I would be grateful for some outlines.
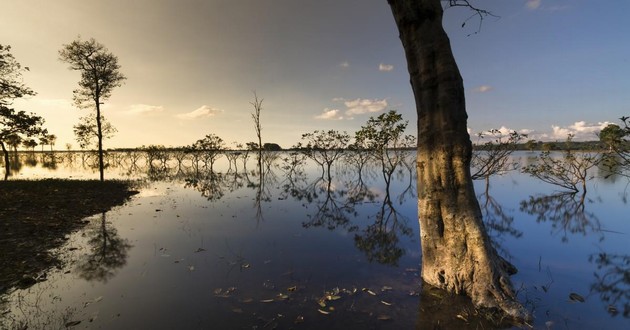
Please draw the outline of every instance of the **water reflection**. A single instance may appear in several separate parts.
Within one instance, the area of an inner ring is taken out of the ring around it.
[[[490,194],[488,187],[486,186],[485,192],[478,197],[483,217],[483,221],[494,248],[504,257],[511,260],[511,256],[508,250],[504,248],[502,243],[508,238],[520,238],[524,235],[522,231],[514,228],[514,216],[509,214],[501,204],[492,196]]]
[[[129,250],[132,246],[128,240],[120,237],[117,230],[112,224],[107,222],[106,213],[102,213],[100,217],[100,222],[93,222],[85,234],[88,238],[88,243],[90,251],[81,258],[76,269],[80,277],[89,281],[95,281],[106,282],[116,274],[116,270],[123,267],[126,263]]]
[[[594,262],[597,267],[594,274],[595,278],[595,282],[591,285],[591,292],[598,294],[601,300],[607,305],[606,309],[613,317],[620,313],[626,318],[630,318],[630,255],[624,254],[610,254],[601,252],[590,256],[589,261]]]
[[[562,233],[562,242],[568,242],[568,233],[586,235],[590,233],[600,234],[600,240],[602,240],[601,227],[599,220],[595,214],[586,210],[585,201],[593,202],[586,198],[586,192],[581,193],[565,192],[549,195],[535,196],[530,196],[529,200],[522,200],[520,206],[520,210],[536,217],[536,222],[550,222],[552,226],[553,234]]]
[[[88,253],[75,252],[80,264],[71,275],[95,282],[86,284],[71,278],[92,300],[104,294],[91,291],[95,287],[105,293],[112,286],[139,297],[146,307],[135,307],[136,301],[106,297],[96,309],[109,316],[127,308],[134,308],[134,316],[120,321],[121,328],[134,328],[136,319],[159,328],[192,327],[210,324],[243,328],[278,324],[278,328],[338,328],[346,324],[349,329],[359,322],[367,328],[463,328],[493,328],[498,325],[477,323],[474,309],[457,297],[448,297],[439,291],[420,289],[414,152],[405,154],[393,172],[363,151],[348,151],[327,175],[297,150],[283,153],[239,151],[222,153],[213,166],[198,153],[157,150],[107,153],[111,177],[148,179],[152,195],[145,196],[108,220],[119,219],[116,229],[102,217],[84,234]],[[617,320],[628,318],[629,264],[626,242],[615,246],[618,236],[608,236],[604,242],[597,242],[603,227],[627,233],[627,223],[610,224],[625,211],[616,194],[624,189],[623,180],[606,181],[606,189],[590,189],[588,194],[601,193],[603,202],[595,203],[582,194],[556,194],[530,177],[515,172],[508,177],[498,177],[489,192],[478,196],[485,223],[495,246],[505,258],[512,250],[526,297],[533,300],[532,284],[551,279],[540,267],[540,261],[553,260],[546,269],[555,285],[546,284],[535,302],[538,314],[535,328],[545,328],[547,320],[572,328],[593,328],[593,323],[576,322],[587,310],[589,319],[601,322],[594,327],[620,328]],[[56,166],[40,173],[89,177],[97,159],[91,152],[55,154]],[[43,153],[21,154],[18,170],[28,173],[27,159],[32,157],[40,170],[47,161]],[[167,315],[170,310],[181,315],[175,323],[155,318],[155,309]],[[318,300],[339,288],[341,299],[328,301],[323,309]],[[566,296],[575,291],[586,297],[586,303],[569,304]],[[170,256],[155,256],[152,252],[155,246],[168,248]],[[44,293],[71,301],[58,287]],[[14,294],[6,305],[16,314],[13,306],[19,302]],[[108,327],[104,317],[93,327]],[[601,245],[602,252],[593,254],[593,245]],[[201,314],[206,316],[196,324],[191,320]],[[563,242],[547,235],[549,227],[553,236],[561,236]],[[141,281],[130,275],[143,273]],[[162,289],[149,294],[156,284]],[[294,324],[302,315],[305,323]],[[162,212],[154,213],[158,203]],[[58,317],[63,306],[54,311]],[[32,290],[40,290],[40,282]]]

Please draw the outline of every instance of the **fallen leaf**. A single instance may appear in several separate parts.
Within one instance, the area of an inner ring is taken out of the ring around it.
[[[581,303],[585,302],[585,299],[580,295],[576,293],[570,293],[569,295],[569,299],[572,301],[577,302],[581,302]]]
[[[457,314],[456,317],[464,321],[464,322],[468,322],[468,320],[463,316],[459,314]]]
[[[80,321],[70,321],[65,324],[65,327],[72,327],[80,324],[82,322]]]

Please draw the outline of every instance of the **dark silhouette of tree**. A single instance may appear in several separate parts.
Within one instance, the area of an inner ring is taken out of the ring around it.
[[[8,150],[5,145],[5,141],[9,140],[13,143],[21,139],[26,147],[30,148],[34,148],[33,143],[38,144],[33,140],[24,140],[29,137],[44,135],[46,134],[46,130],[42,128],[44,120],[40,117],[33,114],[28,114],[23,111],[16,111],[3,105],[0,105],[0,146],[2,149],[4,155],[5,171],[5,181],[10,174],[10,162]]]
[[[449,39],[442,25],[443,9],[440,0],[388,0],[398,29],[405,53],[418,116],[418,151],[417,168],[419,185],[418,198],[422,253],[422,278],[429,284],[455,293],[469,295],[476,306],[499,310],[517,321],[529,319],[530,315],[516,299],[509,277],[514,267],[501,257],[493,247],[484,227],[470,172],[472,145],[468,132],[463,82],[453,55]],[[487,12],[475,8],[467,1],[450,0],[449,5],[467,7],[482,19]]]
[[[341,132],[334,130],[322,131],[316,130],[310,133],[306,133],[302,135],[303,145],[298,145],[305,154],[319,165],[322,169],[322,176],[327,172],[329,181],[332,177],[331,170],[332,164],[337,160],[341,158],[350,140],[350,136],[345,132]]]
[[[100,44],[94,38],[83,42],[80,38],[64,45],[59,52],[60,59],[70,65],[69,69],[81,72],[81,79],[79,82],[79,88],[73,91],[73,98],[76,106],[80,108],[94,108],[96,112],[94,117],[96,122],[96,134],[98,145],[100,181],[104,181],[103,141],[104,137],[102,121],[104,117],[101,112],[101,106],[104,100],[109,98],[114,88],[121,86],[126,77],[120,71],[120,66],[118,63],[118,58],[107,50],[104,45]]]
[[[22,75],[25,71],[29,71],[29,67],[23,67],[15,58],[11,52],[11,46],[0,44],[0,106],[7,106],[11,104],[12,100],[23,97],[37,94],[22,82]]]
[[[116,228],[107,222],[106,213],[102,213],[100,223],[93,223],[92,228],[88,229],[89,244],[91,251],[83,257],[82,261],[78,264],[77,269],[79,276],[89,281],[97,281],[106,282],[114,276],[117,269],[123,267],[126,263],[129,249],[132,247],[131,243],[126,239],[121,238],[118,233]]]
[[[223,139],[218,136],[214,134],[208,134],[202,139],[198,140],[192,145],[186,148],[187,152],[197,155],[204,164],[204,168],[208,169],[208,164],[210,172],[213,172],[213,167],[215,162],[218,158],[225,150],[225,145]]]

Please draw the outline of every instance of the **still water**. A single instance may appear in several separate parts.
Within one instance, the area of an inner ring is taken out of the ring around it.
[[[438,293],[423,293],[419,275],[421,259],[417,216],[414,157],[410,152],[391,177],[384,177],[379,163],[369,161],[360,171],[353,161],[338,160],[329,175],[316,163],[288,153],[267,153],[260,164],[253,155],[223,154],[213,164],[176,154],[146,155],[145,153],[109,153],[106,178],[142,179],[140,193],[124,205],[103,214],[93,215],[84,229],[69,236],[66,244],[56,252],[65,259],[65,267],[47,271],[47,280],[24,290],[13,290],[0,299],[0,328],[28,324],[29,329],[73,328],[120,329],[325,329],[402,329],[425,328],[441,317],[444,327],[465,328],[471,312],[468,306],[449,303]],[[560,194],[557,188],[514,170],[491,178],[489,193],[485,195],[485,182],[475,182],[486,225],[498,250],[520,270],[512,279],[520,301],[533,312],[535,329],[630,329],[630,221],[627,214],[627,178],[605,177],[605,171],[595,169],[586,194]],[[11,178],[98,178],[93,155],[68,153],[48,156],[38,154],[25,161]],[[527,165],[534,153],[514,153],[514,161]]]

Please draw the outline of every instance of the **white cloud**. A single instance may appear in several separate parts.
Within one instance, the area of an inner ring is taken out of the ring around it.
[[[384,110],[388,107],[388,103],[386,99],[379,100],[377,99],[362,99],[358,98],[354,100],[345,101],[344,104],[347,108],[346,115],[352,115],[359,114],[372,113],[379,112]]]
[[[178,114],[177,117],[183,119],[195,119],[207,117],[212,117],[218,114],[223,112],[223,110],[218,109],[205,105],[204,105],[191,112],[182,114]]]
[[[394,66],[390,64],[379,63],[379,71],[384,72],[389,72],[393,70],[394,68]]]
[[[562,140],[566,139],[569,134],[573,134],[576,141],[585,140],[590,140],[597,139],[597,133],[605,127],[611,123],[609,122],[599,122],[596,124],[591,124],[584,121],[578,121],[573,124],[566,127],[562,127],[557,125],[551,125],[552,131],[548,138],[555,140]]]
[[[527,8],[531,10],[535,10],[539,8],[541,4],[542,0],[527,0],[526,5]]]
[[[158,113],[164,111],[164,107],[163,106],[159,106],[143,104],[134,104],[130,106],[129,105],[129,109],[126,112],[130,114],[144,115],[147,114]]]
[[[350,65],[351,64],[347,61],[345,61],[339,64],[339,66],[343,68],[348,68]]]
[[[340,115],[340,110],[336,109],[331,109],[327,108],[323,110],[323,112],[319,115],[315,116],[316,119],[327,120],[342,120],[344,116]]]
[[[482,85],[472,90],[479,93],[485,93],[490,91],[494,88],[488,85]]]

